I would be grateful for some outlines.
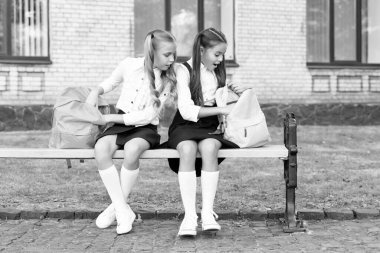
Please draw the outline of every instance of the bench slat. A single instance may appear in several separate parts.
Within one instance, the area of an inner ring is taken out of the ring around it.
[[[60,149],[38,148],[0,148],[0,158],[14,158],[37,159],[42,159],[46,158],[53,159],[94,159],[94,149]],[[284,145],[267,145],[259,148],[235,149],[223,149],[219,151],[218,157],[224,158],[237,157],[250,157],[265,158],[267,157],[288,158],[288,151]],[[171,149],[159,149],[155,150],[148,150],[144,152],[141,158],[146,159],[173,158],[178,158],[179,156],[177,150]],[[114,156],[115,159],[122,159],[124,155],[122,150],[117,150]]]

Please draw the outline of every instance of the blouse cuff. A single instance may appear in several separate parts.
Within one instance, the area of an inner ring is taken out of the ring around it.
[[[192,108],[186,108],[186,110],[181,109],[181,108],[179,109],[182,117],[186,120],[194,122],[196,122],[200,119],[198,117],[201,107],[196,105],[194,105],[190,107]]]
[[[156,111],[155,111],[153,107],[140,111],[135,111],[128,113],[123,114],[123,120],[125,125],[146,125],[152,122],[158,116]]]
[[[110,92],[112,89],[112,85],[108,85],[106,81],[108,80],[106,80],[100,84],[99,87],[103,88],[104,92],[104,94]]]

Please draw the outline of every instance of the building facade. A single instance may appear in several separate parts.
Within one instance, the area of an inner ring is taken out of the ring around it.
[[[196,32],[213,25],[226,34],[229,44],[226,56],[228,77],[232,82],[253,84],[263,107],[273,122],[278,122],[283,110],[293,110],[307,123],[314,124],[320,122],[317,116],[309,122],[306,118],[311,112],[320,111],[339,115],[346,111],[352,114],[354,109],[354,118],[369,123],[380,123],[380,1],[374,0],[194,0],[190,1],[168,0],[52,0],[0,0],[0,130],[21,129],[49,129],[49,123],[43,123],[51,117],[51,109],[57,96],[65,87],[74,86],[94,87],[107,77],[123,58],[141,56],[144,36],[149,30],[158,28],[172,31],[177,38],[179,60],[185,60],[190,55],[192,41]],[[115,103],[118,97],[118,90],[105,96],[110,103]],[[363,119],[363,112],[371,114],[372,119]]]

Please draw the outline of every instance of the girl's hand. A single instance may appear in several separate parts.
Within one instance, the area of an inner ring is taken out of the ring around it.
[[[95,107],[98,105],[98,101],[99,89],[97,88],[93,88],[95,89],[92,89],[86,100],[86,103],[91,105]]]
[[[240,95],[242,93],[246,90],[249,89],[253,88],[252,85],[253,84],[242,83],[244,84],[237,84],[231,83],[227,85],[229,86],[227,87],[231,87],[229,88],[235,92],[235,93]]]
[[[113,116],[110,114],[103,114],[102,117],[102,124],[98,124],[101,125],[105,126],[105,130],[106,129],[114,125]]]
[[[227,116],[231,112],[235,105],[236,104],[231,104],[224,107],[221,107],[221,114]]]

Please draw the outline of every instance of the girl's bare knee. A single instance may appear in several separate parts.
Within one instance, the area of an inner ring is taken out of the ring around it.
[[[138,168],[139,166],[139,161],[140,155],[135,154],[131,153],[129,153],[124,155],[123,166],[125,168],[130,170],[134,170]]]
[[[124,147],[124,159],[123,163],[124,167],[133,170],[137,169],[139,165],[139,160],[143,152],[144,152],[148,149],[149,149],[150,145],[146,140],[142,139],[133,139],[125,144]]]
[[[99,171],[100,170],[108,168],[113,165],[112,157],[112,153],[108,150],[103,148],[99,148],[95,150],[95,159],[97,163]]]
[[[109,139],[104,139],[102,138],[96,143],[94,149],[95,157],[96,163],[97,161],[98,169],[100,170],[108,168],[113,165],[112,156],[115,151],[117,148],[116,144],[110,143]]]
[[[206,139],[199,143],[199,149],[202,159],[202,169],[206,171],[218,171],[219,169],[218,163],[218,159],[217,155],[219,150],[221,146],[221,142],[215,139]]]
[[[177,145],[177,149],[180,155],[180,157],[195,157],[197,150],[197,145],[195,142],[191,141],[183,141]]]
[[[207,156],[214,156],[216,157],[219,150],[221,146],[221,144],[218,140],[212,139],[205,139],[199,143],[199,152],[201,153],[202,157]]]
[[[177,145],[177,149],[179,153],[180,159],[179,171],[183,172],[187,172],[194,171],[195,169],[195,162],[197,150],[197,143],[193,141],[183,141]]]

